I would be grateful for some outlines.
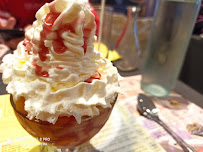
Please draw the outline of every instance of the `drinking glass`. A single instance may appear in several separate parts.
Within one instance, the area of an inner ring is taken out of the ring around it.
[[[116,101],[116,97],[112,103],[112,107],[110,108],[103,108],[98,106],[99,110],[100,110],[100,114],[92,117],[88,116],[83,116],[82,119],[81,123],[79,125],[73,116],[60,116],[55,124],[52,124],[48,122],[39,120],[35,118],[31,120],[26,117],[27,113],[24,109],[24,104],[25,100],[24,97],[19,98],[19,100],[15,102],[14,101],[12,96],[11,94],[10,101],[12,106],[14,110],[15,115],[21,125],[28,133],[40,141],[46,142],[49,145],[57,148],[59,149],[55,151],[59,151],[66,152],[76,151],[78,147],[79,146],[84,143],[89,141],[93,136],[97,134],[107,121],[110,115]],[[45,138],[49,140],[44,140]]]
[[[183,63],[188,46],[192,33],[198,13],[200,8],[201,2],[200,0],[160,0],[157,4],[157,8],[155,12],[155,17],[153,23],[146,50],[147,54],[142,70],[142,74],[141,87],[143,91],[150,95],[160,97],[167,96],[171,93],[174,88],[180,71]]]
[[[140,8],[135,6],[129,6],[127,9],[127,20],[122,32],[118,40],[117,41],[115,49],[121,57],[120,59],[115,61],[114,64],[119,70],[124,71],[131,71],[137,69],[139,66],[139,64],[141,53],[138,37],[137,20],[138,14],[140,10]]]

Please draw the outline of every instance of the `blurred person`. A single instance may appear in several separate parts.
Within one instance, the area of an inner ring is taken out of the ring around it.
[[[203,0],[202,0],[201,5],[201,6],[198,17],[196,21],[196,22],[193,33],[195,35],[202,35],[203,33]]]
[[[54,0],[51,0],[8,0],[0,0],[0,29],[24,29],[24,31],[27,31],[31,26],[31,25],[35,19],[35,15],[39,8],[45,4],[50,2]],[[16,49],[17,44],[22,40],[23,40],[23,36],[21,39],[21,37],[19,38],[15,38],[10,40],[4,43],[12,49]],[[96,19],[97,26],[99,22],[99,19],[96,14],[96,13],[92,8],[92,12],[96,15],[95,21]],[[90,5],[88,2],[88,0],[80,0],[89,4]],[[0,38],[0,42],[2,43],[2,38]]]
[[[21,28],[26,30],[29,28],[25,26],[27,26],[31,24],[35,19],[35,14],[37,11],[43,4],[47,2],[51,2],[53,0],[16,0],[18,1],[10,0],[0,0],[0,29],[17,29]],[[4,42],[5,44],[6,45],[12,49],[15,49],[18,43],[22,40],[23,40],[23,37],[18,37],[20,38],[15,38]],[[2,46],[1,51],[3,47]]]
[[[39,8],[47,2],[51,2],[53,0],[16,0],[18,1],[10,0],[1,0],[0,3],[0,19],[5,21],[2,22],[1,20],[0,28],[9,28],[7,29],[16,28],[23,28],[27,25],[32,23],[35,19],[35,14]],[[11,24],[9,26],[9,23],[13,23]]]

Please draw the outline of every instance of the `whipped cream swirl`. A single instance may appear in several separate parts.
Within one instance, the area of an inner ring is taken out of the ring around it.
[[[80,124],[82,116],[94,116],[100,114],[99,107],[106,108],[110,108],[112,103],[120,90],[118,83],[119,76],[117,70],[109,60],[101,58],[100,53],[94,49],[95,36],[96,24],[95,26],[94,16],[86,4],[77,0],[56,0],[51,3],[43,5],[36,14],[36,20],[30,30],[26,32],[24,41],[20,42],[13,54],[9,54],[4,57],[1,67],[3,71],[3,78],[4,83],[8,84],[7,91],[12,94],[15,102],[17,102],[20,97],[25,97],[25,109],[28,113],[27,117],[31,119],[35,118],[43,121],[47,121],[54,124],[57,120],[59,116],[74,116],[79,124]]]

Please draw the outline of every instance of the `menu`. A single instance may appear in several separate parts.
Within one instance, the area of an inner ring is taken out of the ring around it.
[[[193,102],[186,99],[176,92],[172,92],[168,97],[159,98],[151,97],[156,106],[159,110],[159,118],[163,121],[176,133],[187,143],[193,147],[199,152],[203,152],[203,109],[194,104]],[[151,135],[155,141],[161,145],[166,151],[173,152],[182,152],[182,150],[177,144],[174,140],[163,128],[153,121],[143,117],[136,113],[137,97],[138,93],[143,93],[140,87],[141,75],[127,77],[121,82],[121,86],[124,90],[124,94],[119,98],[123,104],[127,106],[129,111],[134,114],[134,116],[139,124],[141,124]]]
[[[138,76],[126,77],[120,83],[123,93],[120,95],[109,119],[99,133],[88,142],[78,148],[78,151],[83,152],[166,152],[164,151],[177,152],[182,151],[175,141],[167,134],[163,128],[154,122],[139,115],[136,107],[137,103],[137,95],[142,92],[140,88],[140,83],[141,75],[136,75]],[[203,109],[202,109],[191,102],[185,99],[180,95],[174,92],[169,97],[165,98],[152,98],[157,107],[160,109],[160,118],[190,145],[200,152],[203,147],[203,138],[201,135],[203,128]],[[16,119],[9,101],[10,96],[8,94],[0,96],[0,152],[12,152],[16,151],[21,152],[40,152],[38,151],[51,152],[56,150],[49,146],[45,143],[45,139],[36,139],[29,135],[20,125]]]

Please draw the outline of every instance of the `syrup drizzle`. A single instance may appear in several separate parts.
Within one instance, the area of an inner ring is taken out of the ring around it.
[[[98,79],[98,81],[101,77],[101,75],[97,70],[93,75],[84,81],[84,82],[91,83],[94,79]]]
[[[54,51],[59,54],[62,54],[63,53],[68,49],[64,44],[63,40],[60,35],[64,32],[67,31],[72,32],[70,33],[75,33],[75,29],[74,29],[72,24],[67,24],[63,26],[60,30],[56,31],[57,37],[57,39],[53,41],[52,45],[53,44]]]
[[[60,14],[61,13],[55,13],[51,12],[49,13],[48,13],[45,19],[45,23],[43,25],[43,29],[40,34],[41,39],[39,49],[40,47],[38,54],[39,52],[39,56],[41,61],[45,61],[47,58],[46,56],[49,52],[48,48],[44,45],[44,41],[46,40],[46,37],[51,31],[53,24],[57,18]]]
[[[56,68],[61,70],[65,68],[58,66],[56,66],[56,67]]]
[[[32,48],[33,48],[32,44],[31,44],[29,39],[27,38],[25,38],[23,42],[23,44],[25,47],[25,52],[27,52],[29,56],[30,55],[32,54]]]
[[[47,60],[47,56],[46,56],[49,52],[48,48],[44,45],[44,41],[46,40],[46,37],[51,31],[53,24],[57,18],[60,14],[59,13],[55,13],[49,12],[51,13],[48,13],[45,19],[45,21],[43,25],[43,29],[40,34],[41,39],[40,41],[38,54],[41,61],[43,61],[43,62]],[[44,70],[43,72],[42,67],[37,64],[37,60],[34,60],[32,63],[33,67],[34,65],[36,75],[42,77],[49,77],[49,73],[48,72]]]
[[[82,46],[84,50],[84,55],[86,53],[87,49],[88,40],[89,40],[91,32],[91,29],[84,28],[83,30],[84,36],[83,37],[84,41],[84,45]]]
[[[34,66],[36,75],[43,77],[49,77],[49,75],[47,71],[42,71],[42,67],[37,64],[37,60],[33,60],[32,65]]]

